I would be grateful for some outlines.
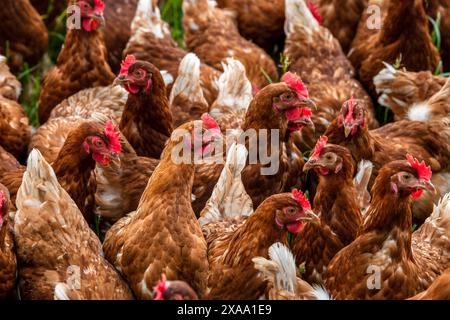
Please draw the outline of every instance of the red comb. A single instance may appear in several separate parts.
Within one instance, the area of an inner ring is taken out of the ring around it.
[[[309,94],[307,89],[300,77],[296,74],[291,72],[288,72],[283,75],[282,80],[284,82],[296,91],[299,96],[300,97],[305,98],[309,98]]]
[[[102,0],[94,0],[94,11],[98,13],[99,12],[103,12],[105,7],[105,5]]]
[[[161,276],[161,280],[158,281],[157,285],[153,288],[155,296],[154,295],[154,300],[164,300],[164,294],[166,290],[166,275],[163,273]]]
[[[345,118],[346,123],[351,122],[355,119],[353,117],[354,109],[354,97],[352,96],[348,101],[348,112]]]
[[[136,62],[136,59],[134,55],[127,55],[125,59],[125,60],[122,61],[121,65],[121,69],[119,75],[127,75],[128,73],[129,68]]]
[[[321,136],[316,144],[314,149],[310,157],[312,159],[317,159],[320,155],[323,148],[324,148],[328,141],[328,137],[326,136]]]
[[[311,208],[310,202],[309,201],[305,195],[300,191],[296,189],[295,188],[292,192],[292,195],[295,200],[301,205],[304,210],[310,210]]]
[[[117,154],[119,154],[121,151],[120,135],[118,130],[117,129],[113,124],[111,120],[108,120],[106,124],[105,133],[106,136],[109,142],[109,144],[111,151]]]
[[[419,163],[419,161],[411,155],[407,153],[406,158],[411,167],[417,170],[419,178],[420,179],[426,181],[430,181],[432,175],[432,171],[430,166],[426,166],[425,162],[423,161]]]
[[[322,22],[322,18],[319,12],[317,7],[312,1],[308,1],[307,3],[308,7],[312,14],[319,24],[323,23]]]
[[[220,129],[218,124],[217,123],[208,113],[204,113],[201,117],[201,119],[205,125],[208,129]]]

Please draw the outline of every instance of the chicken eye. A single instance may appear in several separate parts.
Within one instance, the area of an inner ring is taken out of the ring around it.
[[[331,154],[327,154],[329,155],[326,155],[326,159],[328,160],[332,160],[332,158],[333,158]]]
[[[98,140],[95,142],[96,146],[100,147],[104,145],[103,141],[102,140]]]
[[[403,177],[406,181],[407,180],[410,178],[410,175],[406,174],[404,174]]]
[[[287,213],[291,215],[295,213],[296,212],[295,208],[291,207],[287,208]]]
[[[285,93],[282,97],[283,100],[291,100],[293,97],[292,93]]]

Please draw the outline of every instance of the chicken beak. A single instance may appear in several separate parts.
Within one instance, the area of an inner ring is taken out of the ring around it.
[[[315,126],[311,118],[309,117],[303,117],[300,119],[300,123],[301,123],[307,127],[312,128],[310,129],[315,130]]]
[[[346,138],[349,136],[352,130],[352,127],[344,124],[344,134]]]
[[[435,187],[431,182],[431,181],[420,180],[418,187],[419,188],[425,190],[427,190],[435,194],[437,193],[437,191]]]
[[[92,17],[92,19],[97,21],[99,22],[101,27],[105,27],[106,23],[104,16],[101,14],[94,14]]]
[[[111,162],[110,160],[110,165],[120,169],[121,167],[121,162],[119,154],[113,153],[112,152],[110,156]]]
[[[304,106],[309,107],[311,109],[317,110],[317,106],[313,100],[309,99],[307,99],[303,100],[303,102]]]
[[[306,216],[303,220],[307,221],[318,220],[321,218],[310,209],[309,210],[305,210],[305,214]]]
[[[309,159],[305,164],[303,167],[303,172],[306,172],[318,166],[319,165],[317,160],[313,159]]]
[[[119,75],[119,76],[115,78],[113,83],[114,87],[116,85],[121,85],[125,84],[128,80],[126,75]]]

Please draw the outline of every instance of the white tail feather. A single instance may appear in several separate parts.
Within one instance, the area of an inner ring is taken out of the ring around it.
[[[170,96],[170,103],[172,104],[174,100],[178,95],[183,94],[187,96],[189,100],[194,101],[201,101],[206,104],[200,82],[200,61],[198,57],[193,53],[188,53],[182,60],[179,67],[178,76],[172,88]]]
[[[302,26],[308,30],[312,31],[319,28],[320,26],[318,22],[313,15],[304,0],[286,0],[285,3],[286,7],[285,12],[286,17],[285,26],[285,32],[287,36],[294,32],[296,26]]]
[[[362,159],[358,166],[358,171],[353,181],[356,189],[358,193],[358,198],[359,204],[361,209],[367,209],[370,203],[371,199],[370,193],[368,189],[368,185],[371,177],[373,168],[373,164],[371,161]]]
[[[439,222],[440,220],[445,219],[450,219],[450,193],[447,193],[440,199],[437,205],[435,203],[432,214],[426,219],[425,223],[431,223],[435,224]]]
[[[37,200],[41,198],[39,194],[41,192],[41,188],[45,188],[45,191],[53,194],[59,194],[61,188],[53,169],[47,162],[37,149],[33,149],[28,158],[27,165],[27,169],[23,176],[22,183],[17,193],[16,204],[18,211],[22,208],[22,200],[29,196],[31,196]],[[45,180],[45,185],[40,183],[38,183]]]
[[[67,293],[68,287],[66,284],[62,283],[57,283],[54,290],[54,300],[71,300],[68,295]]]
[[[217,85],[219,89],[219,94],[214,104],[211,109],[214,109],[214,105],[223,106],[235,109],[242,109],[246,110],[250,104],[251,100],[253,99],[252,86],[246,75],[246,71],[245,68],[241,62],[232,58],[228,58],[222,64],[224,72],[217,81]]]
[[[167,23],[161,19],[161,15],[158,6],[153,4],[153,0],[139,0],[135,16],[132,22],[131,26],[132,34],[133,34],[132,38],[139,37],[138,31],[143,32],[150,32],[154,34],[158,38],[163,38],[167,35],[170,35],[170,31]]]
[[[241,172],[245,166],[248,152],[245,146],[240,144],[235,143],[229,148],[226,162],[218,181],[211,196],[201,214],[199,222],[202,226],[213,221],[219,221],[228,218],[251,215],[253,212],[252,200],[246,192],[241,179]]]

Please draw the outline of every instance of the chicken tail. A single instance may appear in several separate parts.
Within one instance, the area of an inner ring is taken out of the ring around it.
[[[28,157],[27,168],[23,176],[22,183],[17,193],[16,204],[18,211],[25,205],[25,201],[27,198],[31,198],[35,201],[40,201],[44,192],[50,195],[60,195],[61,189],[53,169],[47,162],[42,155],[37,149],[33,149]],[[39,205],[31,201],[26,201],[27,205]]]
[[[178,95],[182,94],[187,97],[190,101],[205,104],[207,104],[206,100],[205,100],[200,82],[200,61],[198,57],[193,53],[188,53],[182,60],[179,67],[178,76],[175,82],[171,91],[170,98],[170,104],[173,104],[174,100]]]
[[[219,89],[219,93],[217,99],[211,107],[210,113],[215,119],[214,112],[221,112],[222,108],[236,110],[247,110],[248,107],[253,98],[252,84],[247,77],[245,68],[241,62],[232,58],[227,58],[226,62],[222,63],[224,72],[217,81],[217,85]]]
[[[286,9],[285,12],[286,18],[284,27],[287,38],[288,37],[295,32],[295,28],[300,26],[306,29],[311,32],[319,28],[320,26],[319,22],[316,19],[309,8],[305,0],[285,0]]]
[[[436,92],[434,87],[443,85],[443,78],[434,76],[429,72],[422,72],[418,73],[395,69],[392,65],[384,62],[385,68],[380,71],[373,79],[376,91],[379,95],[378,103],[391,109],[397,118],[421,121],[427,121],[430,115],[430,111],[436,108],[442,108],[443,113],[448,107],[448,101],[450,98],[450,82],[447,80],[441,90],[433,95],[429,91]]]
[[[432,96],[424,103],[415,104],[409,108],[408,115],[408,119],[412,121],[425,121],[430,120],[433,118],[439,118],[446,115],[450,113],[450,79],[447,79],[443,87],[436,93]]]
[[[256,257],[252,259],[255,267],[260,273],[261,276],[267,281],[272,292],[275,291],[275,294],[270,294],[271,298],[280,299],[292,299],[323,300],[332,300],[332,298],[325,288],[319,285],[314,285],[312,286],[305,281],[297,277],[295,259],[290,250],[280,242],[274,244],[270,247],[268,252],[270,260],[262,257]]]
[[[263,278],[268,281],[273,288],[277,290],[283,290],[295,294],[297,290],[297,277],[295,261],[293,254],[286,246],[278,242],[269,247],[269,260],[262,257],[256,257],[252,259],[255,267]]]
[[[230,218],[242,216],[250,216],[253,212],[253,206],[252,201],[246,191],[241,179],[241,173],[246,164],[248,151],[244,145],[235,143],[229,148],[227,156],[227,160],[212,194],[205,207],[202,211],[199,220],[200,225],[204,225],[214,221],[220,221],[226,218]]]
[[[168,25],[161,17],[160,11],[158,6],[154,4],[152,0],[139,0],[135,16],[132,22],[131,26],[132,36],[133,40],[139,39],[139,32],[150,32],[154,34],[157,38],[164,38],[167,36],[171,37],[169,27]]]
[[[448,235],[450,232],[450,193],[446,193],[434,206],[432,214],[426,219],[424,224],[419,229],[413,233],[413,238],[414,242],[418,242],[425,243],[435,248],[439,248],[444,252],[448,252],[450,249],[450,242]]]
[[[360,207],[363,212],[367,209],[369,205],[371,200],[371,196],[368,189],[368,185],[371,177],[373,168],[373,164],[371,161],[362,159],[358,166],[358,171],[353,181],[356,189],[358,192],[358,199]]]

